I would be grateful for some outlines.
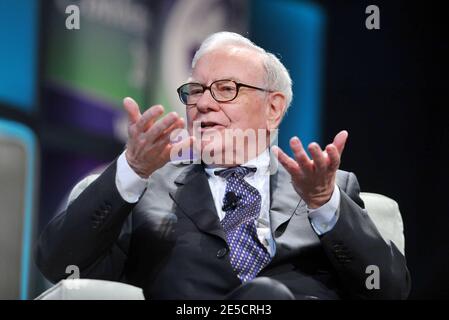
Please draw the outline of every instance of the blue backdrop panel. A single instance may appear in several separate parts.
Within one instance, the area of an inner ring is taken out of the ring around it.
[[[0,191],[1,204],[0,211],[1,248],[0,253],[0,279],[0,296],[4,299],[27,299],[29,290],[32,254],[33,217],[35,208],[34,201],[36,193],[36,164],[38,153],[35,135],[30,129],[19,123],[0,119]]]
[[[0,103],[8,104],[23,110],[29,111],[33,108],[36,96],[37,56],[38,14],[38,0],[0,0],[0,66]]]
[[[305,145],[313,141],[321,142],[321,77],[324,47],[325,14],[319,6],[306,2],[258,0],[252,0],[250,31],[251,39],[267,50],[278,55],[289,71],[293,81],[293,102],[280,128],[279,144],[282,149],[291,153],[289,146],[289,139],[296,135],[302,140]]]

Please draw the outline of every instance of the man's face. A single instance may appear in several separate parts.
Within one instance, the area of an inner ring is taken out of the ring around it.
[[[225,130],[239,129],[244,130],[254,130],[257,139],[258,129],[268,130],[267,118],[269,113],[266,92],[244,87],[240,87],[238,95],[234,100],[227,102],[217,102],[211,95],[210,91],[206,90],[195,106],[187,106],[188,127],[192,135],[193,123],[199,121],[208,126],[201,128],[201,149],[215,150],[217,152],[231,151],[235,154],[242,151],[235,148],[235,143],[225,139]],[[227,79],[265,89],[265,73],[261,55],[253,50],[246,48],[228,46],[208,52],[199,59],[192,73],[191,82],[197,82],[207,86],[217,80]]]

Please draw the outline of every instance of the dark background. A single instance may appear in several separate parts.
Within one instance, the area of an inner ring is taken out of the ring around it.
[[[362,190],[384,194],[398,201],[404,222],[406,246],[406,255],[412,279],[412,290],[410,298],[448,298],[449,242],[447,235],[449,223],[449,203],[448,198],[449,158],[445,151],[449,145],[449,129],[444,110],[448,105],[448,61],[449,53],[447,7],[443,2],[432,1],[416,3],[408,1],[318,1],[327,9],[328,17],[325,82],[324,119],[325,140],[329,142],[340,129],[348,129],[349,136],[342,162],[342,169],[353,171],[357,174]],[[368,31],[359,15],[371,3],[380,7],[380,30]]]

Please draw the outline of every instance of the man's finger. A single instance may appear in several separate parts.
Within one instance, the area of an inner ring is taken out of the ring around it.
[[[318,171],[323,171],[326,169],[327,165],[323,152],[320,147],[317,143],[313,142],[314,143],[309,144],[308,149],[311,155],[314,162],[314,164]]]
[[[162,135],[165,136],[167,135],[170,136],[172,132],[176,129],[180,129],[185,127],[185,122],[184,118],[180,117],[172,124],[172,125],[165,130],[163,131]]]
[[[154,105],[144,112],[139,120],[136,124],[137,129],[141,132],[146,132],[153,124],[163,113],[164,109],[162,105]]]
[[[292,150],[296,160],[301,168],[308,170],[312,170],[312,162],[309,158],[303,147],[302,143],[298,137],[293,137],[290,141],[290,146]]]
[[[329,170],[334,171],[336,171],[338,168],[340,164],[340,155],[335,145],[333,144],[328,144],[330,145],[326,146],[326,151],[329,157],[330,162],[329,166]]]
[[[184,128],[185,123],[183,118],[178,118],[174,123],[162,132],[158,139],[155,140],[157,144],[161,140],[166,141],[166,143],[174,142],[170,139],[172,138],[171,136],[173,131]]]
[[[137,122],[140,119],[141,115],[138,104],[131,98],[130,97],[126,97],[123,101],[123,105],[125,110],[126,110],[128,117],[128,122],[129,124],[133,124]]]
[[[179,118],[178,114],[175,112],[171,112],[165,116],[154,123],[154,124],[146,133],[147,138],[152,142],[156,141],[162,134],[162,133],[175,123]]]
[[[277,146],[272,146],[272,150],[274,154],[278,159],[287,171],[293,176],[298,174],[300,169],[298,163],[286,154],[282,149]]]
[[[348,132],[345,130],[343,130],[336,135],[333,141],[333,143],[336,147],[340,155],[341,155],[344,149],[345,144],[348,136]]]

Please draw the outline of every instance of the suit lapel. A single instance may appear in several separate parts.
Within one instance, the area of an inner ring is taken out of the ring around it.
[[[219,237],[226,241],[226,235],[220,223],[208,182],[207,176],[202,165],[196,164],[187,166],[175,180],[177,188],[170,192],[170,196],[173,200],[194,223],[202,231]],[[289,174],[276,160],[272,158],[270,166],[274,165],[277,171],[270,178],[270,208],[269,215],[272,234],[277,238],[282,231],[282,227],[289,221],[295,213],[299,213],[305,210],[305,204],[293,188]],[[306,214],[299,215],[306,218]]]
[[[276,166],[276,172],[270,178],[270,221],[272,234],[276,236],[276,232],[284,223],[288,222],[296,211],[302,209],[305,205],[292,186],[290,177],[288,173],[277,161],[278,160],[272,158],[270,166]]]
[[[193,222],[201,231],[217,236],[226,241],[225,233],[221,226],[209,186],[207,176],[201,164],[195,164],[187,167],[178,177],[175,181],[177,188],[170,193],[170,195],[173,200]]]

